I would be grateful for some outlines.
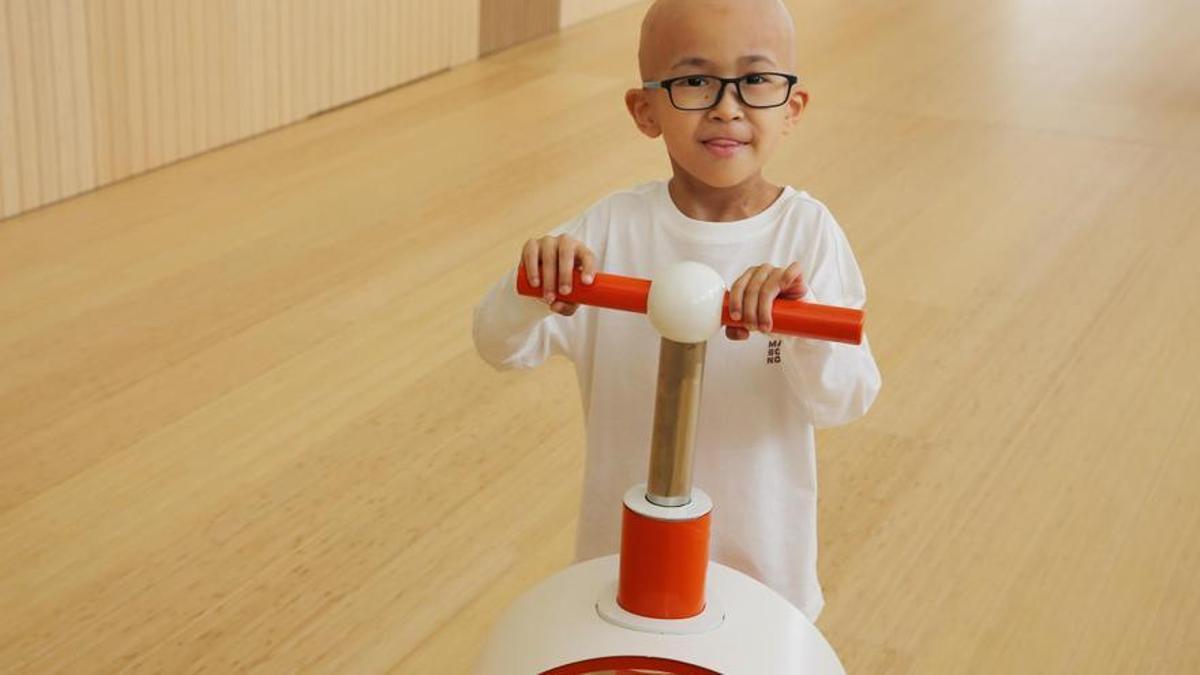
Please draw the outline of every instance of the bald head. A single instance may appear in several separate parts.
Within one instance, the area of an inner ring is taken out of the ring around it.
[[[795,54],[794,22],[783,0],[656,0],[646,13],[641,28],[638,57],[640,74],[643,80],[665,79],[683,68],[699,69],[708,74],[720,74],[713,68],[726,69],[743,65],[753,70],[793,70]]]

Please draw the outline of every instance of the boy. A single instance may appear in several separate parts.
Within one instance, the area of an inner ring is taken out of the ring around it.
[[[597,270],[652,279],[657,269],[683,259],[711,265],[730,285],[732,316],[743,323],[709,344],[702,406],[696,434],[694,482],[715,500],[712,559],[755,577],[786,597],[814,622],[824,604],[816,573],[816,497],[814,428],[844,424],[867,412],[882,383],[866,339],[858,346],[772,335],[769,309],[776,296],[860,308],[865,303],[865,286],[844,234],[825,206],[801,191],[771,184],[762,175],[763,165],[803,112],[807,99],[794,74],[794,27],[786,7],[777,0],[659,0],[648,11],[642,25],[638,62],[644,87],[626,92],[625,104],[639,130],[650,138],[663,137],[673,170],[671,180],[646,183],[608,196],[546,236],[528,241],[521,253],[531,283],[545,291],[542,301],[515,295],[515,267],[491,289],[474,311],[474,340],[480,355],[497,369],[533,368],[555,353],[571,359],[576,367],[588,433],[583,503],[575,548],[577,561],[618,551],[623,491],[646,478],[659,338],[643,315],[578,307],[555,298],[570,289],[572,269],[579,265],[585,285]]]

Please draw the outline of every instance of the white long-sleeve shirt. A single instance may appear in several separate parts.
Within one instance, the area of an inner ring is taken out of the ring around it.
[[[753,332],[748,340],[731,341],[720,331],[708,344],[695,452],[694,483],[713,498],[712,559],[751,575],[786,597],[814,621],[824,604],[817,576],[817,526],[814,428],[844,424],[866,413],[881,386],[881,378],[865,336],[860,346]],[[572,318],[554,314],[544,302],[515,294],[515,268],[498,281],[475,308],[473,332],[477,352],[497,370],[534,368],[555,353],[574,362],[584,411],[587,440],[582,506],[577,533],[576,558],[580,560],[618,552],[623,492],[647,478],[660,338],[644,315],[582,306]],[[653,279],[658,268],[683,260],[699,261],[715,269],[729,286],[749,267],[767,262],[780,267],[800,260],[809,301],[858,308],[865,304],[865,285],[844,233],[823,203],[789,186],[764,211],[739,221],[713,222],[692,219],[677,209],[663,180],[644,183],[606,197],[551,232],[567,234],[585,243],[596,255],[598,272]]]

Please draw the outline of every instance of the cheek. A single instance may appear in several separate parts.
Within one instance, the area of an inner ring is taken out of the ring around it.
[[[759,151],[768,151],[774,148],[779,142],[787,128],[784,116],[774,116],[761,119],[756,121],[758,143],[757,143]]]
[[[696,143],[694,126],[683,123],[673,123],[669,122],[661,126],[663,133],[664,139],[670,149],[682,151],[691,151],[695,150]]]

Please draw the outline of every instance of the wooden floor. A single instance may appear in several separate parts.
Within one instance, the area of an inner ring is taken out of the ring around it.
[[[582,465],[582,425],[571,366],[559,359],[532,373],[495,374],[472,351],[471,308],[529,236],[547,230],[609,192],[668,173],[661,144],[643,139],[624,115],[620,94],[635,81],[634,47],[643,4],[269,135],[0,224],[0,672],[467,672],[491,621],[523,589],[569,561]],[[814,2],[794,3],[811,109],[767,173],[825,200],[848,232],[870,288],[868,329],[884,376],[884,392],[865,420],[820,434],[821,575],[829,603],[818,623],[852,673],[1200,673],[1200,147],[1200,5],[1190,0]]]

